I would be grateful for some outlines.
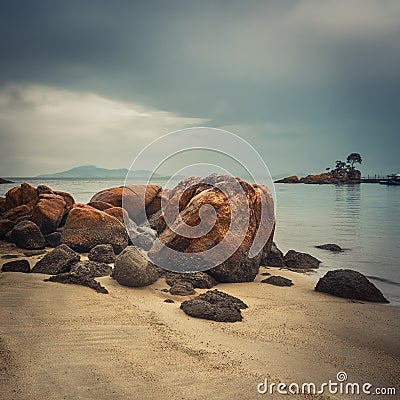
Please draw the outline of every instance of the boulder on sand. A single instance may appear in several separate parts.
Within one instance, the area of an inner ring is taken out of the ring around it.
[[[92,261],[90,260],[86,260],[84,261],[80,261],[72,265],[70,272],[82,275],[93,277],[99,277],[111,275],[110,274],[112,270],[112,267],[105,263]]]
[[[194,289],[192,284],[188,282],[182,282],[174,284],[170,289],[169,292],[173,295],[186,296],[195,294],[196,292]]]
[[[89,202],[100,202],[108,203],[116,207],[122,207],[122,198],[124,195],[124,208],[128,213],[130,218],[140,225],[145,219],[145,217],[157,212],[161,207],[161,199],[162,187],[155,185],[130,185],[114,188],[106,189],[95,194]]]
[[[96,292],[104,294],[108,294],[108,290],[105,288],[91,276],[86,275],[74,272],[68,272],[52,276],[49,278],[43,280],[46,282],[54,282],[66,284],[73,284],[85,286],[96,290]]]
[[[71,270],[72,265],[80,260],[80,255],[64,244],[62,244],[50,252],[46,254],[43,258],[36,263],[32,270],[33,273],[42,273],[52,275],[68,272]]]
[[[210,290],[190,300],[185,301],[181,304],[180,308],[188,315],[199,318],[223,322],[234,322],[242,320],[241,309],[246,309],[247,305],[242,301],[235,297],[215,289],[216,290]]]
[[[66,203],[63,197],[53,194],[43,194],[39,196],[38,200],[35,205],[32,213],[31,220],[37,224],[44,235],[54,232],[58,228],[62,218],[66,210]]]
[[[321,261],[314,257],[306,253],[298,252],[294,250],[289,250],[285,255],[283,259],[285,267],[291,269],[315,269],[319,268]]]
[[[262,283],[266,283],[271,284],[277,286],[293,286],[293,282],[289,279],[279,276],[270,276],[270,277],[261,281]]]
[[[4,263],[2,267],[2,271],[5,272],[16,272],[29,273],[30,271],[30,265],[28,261],[23,259],[24,260],[16,260]]]
[[[141,287],[149,285],[153,283],[158,279],[159,275],[157,270],[135,246],[128,246],[123,252],[116,257],[114,269],[112,276],[116,281],[122,285],[132,287]]]
[[[283,267],[283,254],[278,248],[274,242],[273,242],[270,250],[268,251],[263,250],[263,253],[260,264],[263,266]]]
[[[89,260],[102,263],[114,263],[116,258],[114,253],[113,248],[110,244],[101,244],[96,246],[91,249],[88,255]]]
[[[10,233],[10,240],[17,245],[17,247],[30,250],[43,249],[45,246],[45,240],[38,226],[34,222],[25,220],[20,222],[14,226]]]
[[[315,288],[316,291],[327,293],[339,297],[351,299],[382,303],[390,303],[383,295],[379,289],[373,284],[362,274],[356,271],[348,269],[341,269],[339,270],[328,271],[322,278],[320,278]]]
[[[260,185],[251,185],[239,179],[224,175],[213,174],[205,178],[188,178],[180,182],[169,194],[168,203],[163,217],[167,217],[169,210],[180,210],[179,216],[160,233],[159,238],[161,243],[156,242],[148,254],[155,264],[170,270],[186,272],[196,270],[206,270],[212,261],[216,267],[210,266],[206,272],[220,282],[246,282],[253,281],[258,272],[262,253],[262,244],[259,253],[252,258],[249,257],[249,251],[255,240],[265,245],[266,253],[271,248],[275,223],[273,199],[267,187]],[[185,231],[187,227],[195,228],[200,225],[207,229],[205,234],[199,234],[196,230],[195,235],[185,236],[175,233]],[[184,265],[179,265],[176,257],[168,256],[169,249],[188,254]],[[210,251],[224,240],[225,246],[223,251],[213,255],[217,261],[210,258]],[[240,229],[230,229],[232,225],[241,225],[241,221],[245,221],[248,216],[248,223],[243,224],[244,231],[242,236]],[[216,217],[215,225],[207,227],[212,223],[211,210]],[[200,222],[200,209],[209,210],[204,212]],[[218,186],[222,187],[224,191],[230,193],[228,198]],[[266,212],[261,219],[261,211]]]
[[[194,288],[210,289],[217,284],[216,280],[208,274],[204,272],[196,272],[182,273],[166,272],[166,283],[171,286],[173,286],[178,283],[191,283]]]
[[[73,249],[79,252],[88,252],[94,247],[99,244],[111,244],[116,254],[120,253],[128,244],[128,235],[124,226],[118,219],[94,208],[87,205],[80,204],[74,206],[69,212],[61,237],[61,242],[68,245]]]

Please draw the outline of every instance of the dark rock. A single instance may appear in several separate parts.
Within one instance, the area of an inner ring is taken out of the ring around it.
[[[0,240],[3,240],[8,232],[11,231],[14,225],[14,222],[8,219],[3,219],[1,220],[0,221]]]
[[[163,301],[166,303],[174,303],[174,301],[175,300],[171,299],[168,298]]]
[[[268,272],[264,272],[260,274],[263,276],[269,276],[272,274]]]
[[[15,259],[21,257],[17,254],[4,254],[6,255],[2,255],[1,258],[4,259]]]
[[[383,295],[379,289],[373,284],[362,274],[356,271],[348,269],[341,269],[339,270],[329,271],[321,278],[319,280],[315,288],[316,291],[327,293],[339,297],[357,300],[361,300],[373,302],[386,303],[390,303]]]
[[[39,255],[47,253],[45,249],[39,249],[37,250],[24,250],[23,253],[26,257],[30,257]]]
[[[159,210],[148,217],[148,222],[150,227],[157,232],[159,231],[159,219],[162,213],[162,211],[161,209]]]
[[[194,289],[192,284],[188,282],[180,282],[182,283],[177,283],[172,286],[169,291],[172,295],[175,295],[186,296],[195,294],[196,292]]]
[[[11,241],[17,245],[17,247],[30,250],[41,249],[45,248],[45,240],[38,226],[34,223],[30,221],[23,221],[15,225],[11,231],[10,236]]]
[[[2,270],[4,272],[16,272],[29,273],[30,271],[30,265],[28,261],[26,260],[14,260],[16,261],[11,261],[4,264],[3,263]]]
[[[161,289],[162,292],[166,292],[169,293],[169,289],[165,288]]]
[[[87,205],[75,204],[69,212],[62,234],[61,242],[66,244],[78,252],[88,252],[94,247],[99,244],[111,244],[116,254],[120,253],[128,244],[128,235],[124,226],[118,219],[94,208]]]
[[[343,251],[341,247],[336,244],[324,244],[315,246],[317,248],[326,250],[334,252],[339,252]]]
[[[70,272],[73,272],[80,275],[84,275],[90,277],[96,277],[109,276],[112,271],[112,267],[105,263],[92,261],[90,260],[81,261],[76,263],[72,265]]]
[[[149,285],[155,282],[159,276],[157,269],[149,262],[143,254],[133,246],[128,246],[121,254],[116,257],[114,270],[112,276],[117,282],[123,285],[131,287],[140,287]]]
[[[241,309],[247,308],[247,305],[239,299],[215,289],[207,292],[198,296],[193,299],[185,301],[181,304],[180,308],[187,314],[194,317],[212,320],[222,322],[234,322],[242,320]]]
[[[47,248],[48,247],[56,247],[60,245],[61,243],[61,232],[54,232],[44,236]]]
[[[6,184],[13,183],[15,182],[2,178],[0,178],[0,184]]]
[[[196,272],[182,273],[166,272],[166,283],[171,286],[173,286],[178,283],[185,283],[183,282],[191,283],[195,289],[196,288],[209,289],[213,287],[217,284],[216,280],[211,276],[204,272]]]
[[[38,199],[32,213],[31,220],[37,224],[44,235],[54,232],[58,228],[64,214],[67,208],[63,197],[53,194],[41,194]]]
[[[278,248],[274,242],[273,242],[271,247],[269,250],[267,249],[264,250],[263,253],[261,260],[260,265],[267,266],[283,267],[283,254]]]
[[[268,283],[277,286],[292,286],[293,284],[293,282],[289,279],[279,276],[270,276],[270,277],[261,281],[263,283]]]
[[[38,186],[36,190],[38,196],[45,194],[53,194],[53,190],[49,187],[45,185],[42,184]]]
[[[72,265],[80,260],[80,255],[64,244],[62,244],[50,252],[46,254],[43,258],[36,263],[32,270],[33,273],[42,273],[52,275],[68,272],[71,270]]]
[[[114,263],[116,257],[113,248],[110,244],[101,244],[96,246],[91,249],[88,255],[89,260],[90,260],[103,263]]]
[[[108,290],[104,287],[92,277],[84,275],[79,274],[74,272],[69,272],[51,276],[50,278],[44,279],[45,282],[49,281],[50,282],[56,282],[66,284],[75,284],[85,286],[96,290],[96,292],[104,294],[108,294]]]
[[[306,253],[298,252],[294,250],[289,250],[284,257],[284,267],[292,269],[315,269],[319,268],[321,261],[314,257]]]
[[[30,217],[30,216],[32,212],[32,207],[24,204],[12,208],[5,212],[2,216],[3,219],[7,219],[11,220],[15,222],[19,219],[23,217]]]

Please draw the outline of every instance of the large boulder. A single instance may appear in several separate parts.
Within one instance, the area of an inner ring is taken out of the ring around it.
[[[56,195],[60,196],[64,199],[67,208],[73,206],[71,205],[75,204],[75,200],[74,200],[73,196],[68,193],[67,192],[54,190],[53,193]]]
[[[116,254],[120,253],[128,244],[128,235],[124,226],[118,219],[103,212],[87,205],[77,204],[69,211],[61,238],[61,242],[66,244],[78,252],[89,252],[95,246],[99,244],[111,244]]]
[[[235,297],[215,289],[216,290],[210,290],[190,300],[185,301],[181,304],[180,308],[188,315],[199,318],[223,322],[234,322],[242,320],[241,309],[246,309],[248,306],[241,300]]]
[[[54,232],[58,228],[62,218],[66,210],[66,203],[63,197],[58,195],[52,194],[43,194],[40,195],[32,213],[31,220],[37,224],[44,235]]]
[[[283,259],[285,267],[291,269],[315,269],[319,268],[321,261],[314,257],[306,253],[298,252],[294,250],[289,250],[285,255]]]
[[[260,265],[266,266],[283,267],[283,254],[276,245],[277,244],[273,243],[270,249],[264,249],[261,260]]]
[[[35,188],[27,183],[23,182],[20,186],[13,187],[7,191],[6,196],[5,209],[8,210],[24,204],[32,204],[37,197],[37,193]]]
[[[16,221],[23,217],[27,219],[29,218],[32,212],[32,207],[24,204],[8,209],[2,216],[3,219],[8,219],[12,221]]]
[[[339,297],[351,299],[382,303],[390,303],[383,295],[379,289],[373,284],[362,274],[356,271],[348,269],[341,269],[339,270],[329,271],[321,278],[319,280],[315,288],[316,291],[327,293]]]
[[[205,269],[213,262],[216,267],[209,267],[208,273],[220,282],[242,282],[253,281],[258,272],[262,253],[262,243],[259,253],[250,259],[249,251],[256,238],[260,244],[263,239],[267,238],[265,253],[271,249],[275,221],[273,199],[267,187],[260,185],[251,185],[239,179],[224,175],[213,174],[206,178],[188,178],[180,182],[169,194],[168,202],[164,216],[167,216],[170,208],[180,210],[179,216],[160,233],[159,238],[161,242],[156,242],[148,254],[156,265],[172,270],[184,272]],[[200,224],[206,227],[205,234],[183,235],[176,233],[185,231],[188,226],[197,228]],[[213,256],[217,259],[210,259],[210,250],[224,240],[224,251],[219,253],[215,252]],[[169,249],[175,250],[174,255],[178,252],[189,254],[180,266],[176,257],[172,256]],[[231,229],[232,224],[241,225],[244,217],[248,217],[248,223],[243,223],[244,233],[240,234],[240,229]],[[213,226],[212,213],[217,217]],[[220,187],[229,194],[229,200]],[[261,210],[266,213],[261,217]],[[232,253],[231,249],[238,248]]]
[[[161,207],[161,201],[162,187],[155,185],[130,185],[114,188],[106,189],[95,194],[89,202],[101,202],[108,203],[116,207],[123,207],[128,213],[130,218],[134,220],[137,223],[141,223],[145,220],[145,216],[149,216],[158,211]],[[124,197],[124,201],[122,201],[122,197]]]
[[[114,263],[115,261],[115,254],[113,248],[110,244],[101,244],[96,246],[91,249],[88,255],[89,260],[102,263]]]
[[[50,252],[45,255],[42,259],[38,261],[32,269],[32,273],[40,273],[52,275],[68,272],[71,270],[72,265],[80,260],[80,255],[64,244],[62,244]]]
[[[15,225],[10,232],[10,240],[14,243],[20,248],[31,250],[43,249],[45,246],[45,240],[38,226],[34,222],[25,220],[27,221],[22,221]]]
[[[114,269],[112,276],[116,281],[122,285],[132,287],[138,287],[147,286],[155,282],[159,276],[157,269],[152,265],[142,253],[133,246],[128,246],[121,254],[116,257]]]

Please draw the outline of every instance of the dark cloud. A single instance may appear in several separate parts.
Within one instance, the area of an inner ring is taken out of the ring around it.
[[[206,119],[208,125],[230,127],[258,148],[276,173],[319,169],[352,151],[362,151],[367,164],[366,172],[388,172],[397,169],[397,158],[394,149],[399,146],[400,62],[400,4],[396,1],[339,1],[331,2],[303,1],[151,1],[71,1],[4,1],[0,18],[0,82],[3,87],[11,83],[40,84],[93,93],[118,101],[133,102],[152,109],[165,110],[181,116]]]

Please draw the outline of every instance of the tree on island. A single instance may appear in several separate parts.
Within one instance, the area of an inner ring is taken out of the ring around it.
[[[362,163],[362,159],[359,153],[351,153],[347,158],[347,162],[349,165],[349,170],[353,170],[355,169],[354,164],[356,163],[360,164]]]

